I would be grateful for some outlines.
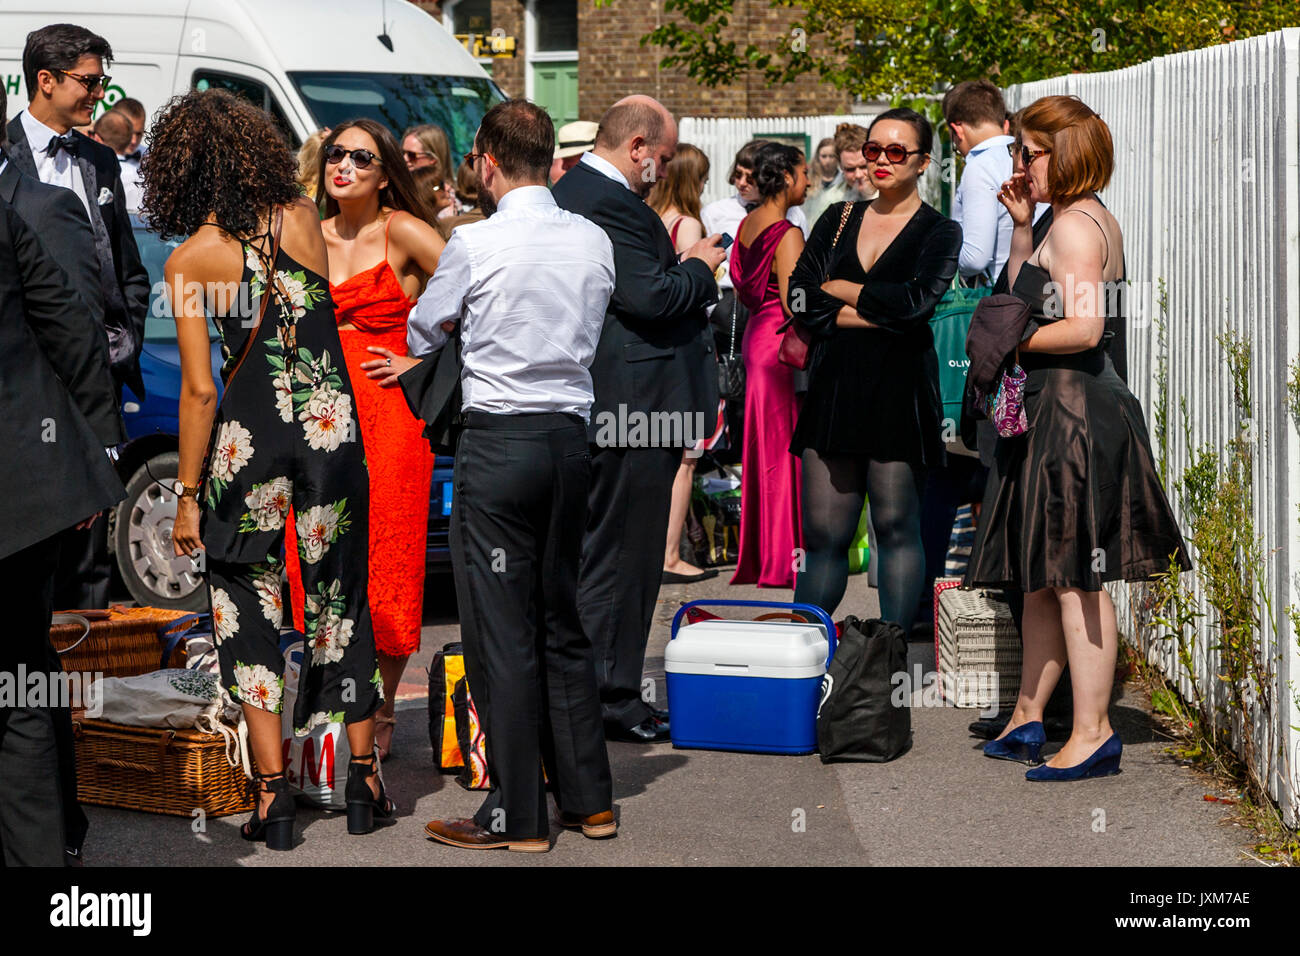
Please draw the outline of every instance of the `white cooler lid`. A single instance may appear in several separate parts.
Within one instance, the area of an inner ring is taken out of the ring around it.
[[[665,652],[665,670],[669,673],[708,674],[793,679],[823,676],[829,647],[822,625],[795,622],[707,620],[679,628],[677,637],[668,642]]]

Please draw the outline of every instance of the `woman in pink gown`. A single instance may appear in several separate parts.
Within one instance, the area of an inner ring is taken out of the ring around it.
[[[789,317],[788,280],[804,246],[802,233],[785,219],[790,206],[802,204],[808,188],[807,169],[801,150],[768,142],[755,155],[755,177],[762,201],[741,223],[729,265],[737,297],[751,311],[741,346],[746,373],[743,441],[741,525],[738,564],[730,583],[793,589],[800,542],[799,460],[788,451],[798,412],[792,369],[779,361],[779,327]]]

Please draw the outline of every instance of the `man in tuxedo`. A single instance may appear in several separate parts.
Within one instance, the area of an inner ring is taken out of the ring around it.
[[[73,130],[88,123],[109,79],[102,71],[113,55],[108,42],[84,28],[69,24],[54,24],[29,33],[23,52],[24,79],[30,99],[28,107],[8,123],[9,161],[20,171],[43,182],[71,190],[86,211],[94,238],[94,257],[104,304],[104,325],[118,403],[122,384],[143,396],[139,360],[149,299],[149,280],[134,239],[121,186],[118,159],[111,149]],[[104,607],[108,604],[111,569],[107,549],[107,522],[100,522],[87,531],[70,533],[64,543],[55,602],[64,607]]]
[[[35,674],[51,688],[60,665],[49,644],[54,578],[62,531],[87,524],[126,495],[102,442],[85,417],[113,404],[113,387],[101,333],[87,321],[84,304],[45,247],[8,202],[0,198],[0,382],[0,446],[7,450],[0,460],[0,607],[6,608],[6,629],[0,637],[0,668],[20,691],[20,698],[0,708],[0,855],[6,865],[65,865],[65,811],[57,732],[59,710],[66,714],[67,701],[26,701]]]
[[[0,198],[11,205],[68,281],[73,300],[99,354],[93,362],[109,367],[108,342],[103,330],[103,297],[95,255],[94,239],[85,208],[71,192],[24,175],[0,148]],[[127,438],[110,377],[107,402],[98,376],[64,382],[103,449],[113,449]],[[59,740],[60,779],[62,783],[66,841],[71,856],[78,857],[89,824],[77,801],[75,755],[70,716],[65,709],[53,712]],[[0,147],[4,147],[8,99],[0,87]],[[85,535],[104,528],[66,531],[63,537],[77,542]],[[95,450],[94,456],[104,455],[103,450]]]
[[[660,583],[672,484],[684,449],[708,434],[693,434],[702,420],[710,431],[717,412],[717,374],[706,310],[718,297],[713,272],[726,256],[715,233],[692,246],[678,259],[664,224],[643,200],[675,152],[678,132],[671,113],[649,96],[630,96],[613,105],[601,119],[594,147],[552,188],[557,204],[590,220],[605,230],[613,244],[616,278],[592,370],[595,399],[589,429],[593,463],[578,596],[584,629],[594,648],[606,734],[613,739],[650,743],[669,739],[668,715],[645,702],[641,689],[645,650]],[[691,427],[657,429],[654,424],[674,421]]]
[[[11,205],[65,275],[82,309],[82,314],[88,326],[101,332],[97,338],[105,365],[109,363],[107,338],[103,333],[104,301],[95,254],[94,237],[85,208],[70,191],[46,184],[21,172],[8,158],[4,132],[7,115],[7,102],[4,90],[0,86],[0,198]],[[117,402],[117,400],[96,406],[81,402],[82,411],[104,448],[116,447],[127,439]],[[103,396],[96,388],[94,394],[97,399]]]

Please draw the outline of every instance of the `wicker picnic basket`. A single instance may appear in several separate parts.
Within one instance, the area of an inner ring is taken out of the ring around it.
[[[101,673],[107,677],[127,677],[151,672],[163,666],[185,667],[185,641],[177,640],[166,661],[162,660],[163,651],[170,639],[196,622],[195,616],[184,611],[145,607],[133,608],[113,606],[106,612],[69,613],[58,615],[50,631],[51,642],[60,655],[65,672]]]
[[[74,721],[79,801],[90,804],[188,817],[201,808],[210,818],[253,810],[253,804],[243,769],[227,760],[227,739],[221,734],[209,734],[194,730],[162,729],[126,726],[95,719],[79,719]]]
[[[975,588],[967,589],[950,585],[941,588],[937,581],[935,626],[936,662],[943,698],[958,707],[970,708],[1007,707],[1014,705],[1019,691],[1022,657],[1020,637],[1004,593],[996,590]]]

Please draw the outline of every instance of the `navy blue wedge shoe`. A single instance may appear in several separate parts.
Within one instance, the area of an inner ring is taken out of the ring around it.
[[[1081,763],[1071,767],[1055,768],[1045,765],[1034,768],[1026,772],[1026,779],[1033,781],[1069,781],[1114,775],[1120,773],[1120,760],[1122,753],[1122,743],[1116,732],[1109,738],[1090,756]]]
[[[1032,721],[1021,725],[999,739],[991,740],[983,747],[983,754],[988,757],[1023,763],[1032,766],[1041,763],[1040,751],[1046,739],[1043,723],[1039,721]]]

